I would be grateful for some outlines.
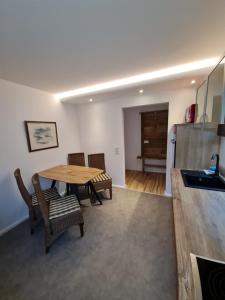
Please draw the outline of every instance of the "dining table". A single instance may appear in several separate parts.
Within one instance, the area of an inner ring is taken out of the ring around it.
[[[102,202],[92,182],[92,179],[99,175],[103,173],[104,171],[100,169],[82,166],[72,165],[58,165],[48,169],[38,172],[38,175],[46,179],[52,180],[52,187],[54,187],[57,181],[63,182],[67,184],[67,193],[71,193],[71,191],[76,194],[76,195],[80,203],[79,186],[86,186],[90,188],[91,192],[94,197],[94,201],[91,203],[98,201],[102,206]]]

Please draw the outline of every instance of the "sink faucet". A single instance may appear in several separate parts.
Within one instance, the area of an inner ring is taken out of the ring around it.
[[[220,160],[219,154],[215,153],[214,153],[211,158],[211,160],[215,160],[216,158],[216,164],[215,175],[218,176],[219,176],[219,158]]]

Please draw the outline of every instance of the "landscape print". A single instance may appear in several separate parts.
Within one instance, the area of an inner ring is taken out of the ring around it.
[[[27,135],[28,147],[30,152],[35,151],[58,147],[58,142],[57,131],[56,122],[26,121],[25,122],[26,133]]]
[[[51,127],[47,126],[44,128],[45,127],[41,127],[34,129],[33,138],[37,141],[34,141],[38,144],[43,144],[45,145],[51,143],[53,139]]]

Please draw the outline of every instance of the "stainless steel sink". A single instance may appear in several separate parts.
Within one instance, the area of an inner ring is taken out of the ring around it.
[[[184,184],[187,187],[202,189],[220,191],[225,192],[225,181],[221,178],[223,177],[212,175],[206,175],[203,171],[187,170],[181,170],[181,172]]]

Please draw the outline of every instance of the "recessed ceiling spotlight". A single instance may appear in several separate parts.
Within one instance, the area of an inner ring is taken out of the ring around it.
[[[93,102],[93,99],[91,98],[90,97],[89,102]]]
[[[141,94],[143,94],[144,90],[142,89],[140,89],[139,92]]]
[[[192,80],[191,83],[191,84],[195,84],[196,82],[196,80]]]

